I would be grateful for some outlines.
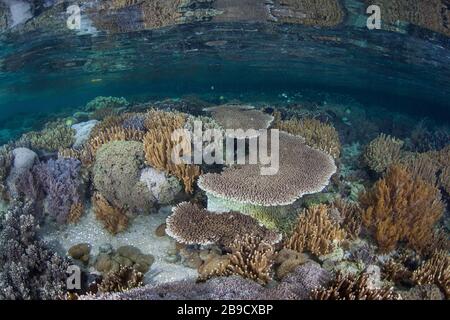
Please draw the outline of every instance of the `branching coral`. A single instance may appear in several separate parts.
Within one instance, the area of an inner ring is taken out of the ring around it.
[[[33,169],[46,195],[46,209],[51,216],[55,218],[58,223],[74,222],[77,216],[81,215],[83,206],[82,182],[80,175],[80,161],[73,159],[61,159],[55,160],[51,159],[45,163],[41,163],[37,165]]]
[[[401,166],[396,165],[391,167],[383,178],[378,181],[370,191],[364,193],[361,197],[361,205],[363,209],[362,217],[364,225],[372,231],[381,251],[387,252],[394,249],[400,241],[404,241],[408,247],[418,250],[423,250],[429,244],[433,234],[433,227],[443,213],[444,207],[439,190],[423,181],[419,178],[413,176]]]
[[[104,109],[108,108],[115,109],[126,107],[130,104],[128,102],[125,98],[121,97],[111,97],[98,96],[86,104],[85,109],[87,111],[95,111],[100,109]]]
[[[0,197],[4,197],[6,193],[7,186],[6,185],[6,180],[9,174],[9,172],[13,162],[13,159],[12,154],[8,146],[4,146],[0,147]]]
[[[279,120],[279,116],[277,116],[277,120],[274,124],[274,128],[284,131],[288,133],[303,137],[305,140],[306,144],[312,147],[325,152],[330,155],[335,159],[339,158],[341,146],[338,133],[332,125],[320,122],[319,120],[313,119],[297,119],[295,118],[283,121]]]
[[[341,242],[346,237],[346,233],[337,223],[333,222],[328,213],[328,207],[324,205],[318,205],[304,210],[301,214],[293,233],[290,238],[286,240],[285,247],[299,252],[310,252],[317,256],[324,255],[332,252],[335,247],[335,244]]]
[[[176,239],[178,242],[188,244],[219,244],[229,248],[235,239],[240,236],[247,234],[253,234],[259,237],[268,243],[275,244],[281,240],[281,235],[262,226],[254,219],[249,216],[236,212],[224,213],[220,214],[208,211],[190,203],[184,202],[173,209],[173,214],[168,217],[166,231],[168,235]]]
[[[123,292],[142,286],[143,284],[144,275],[140,272],[136,270],[132,267],[126,266],[121,266],[118,271],[108,273],[103,279],[99,285],[97,290],[101,293]]]
[[[347,234],[350,238],[354,239],[358,238],[361,231],[362,222],[361,215],[361,209],[357,203],[351,203],[344,200],[338,197],[333,203],[332,207],[338,211],[341,219],[342,219],[341,225],[345,230]]]
[[[33,207],[32,203],[14,203],[9,210],[1,224],[0,229],[0,288],[0,300],[16,300],[57,299],[63,296],[66,284],[68,262],[53,252],[46,248],[44,244],[38,240],[36,233],[37,225],[34,216]]]
[[[58,121],[47,124],[43,131],[37,132],[31,132],[24,134],[21,138],[19,142],[20,145],[27,146],[35,150],[40,150],[52,152],[56,152],[60,149],[68,148],[72,146],[75,141],[75,130],[68,126],[64,122]]]
[[[102,222],[106,230],[112,234],[116,234],[123,231],[127,228],[128,224],[128,218],[123,210],[114,207],[110,205],[106,199],[99,193],[95,193],[92,198],[92,202],[96,218],[98,220]]]
[[[436,284],[441,290],[445,295],[447,299],[450,299],[450,257],[447,251],[441,250],[443,251],[437,251],[432,255],[430,259],[424,262],[413,274],[413,281],[420,285],[427,284]]]
[[[345,275],[339,272],[338,272],[334,280],[329,285],[327,288],[319,288],[312,291],[312,298],[315,300],[398,300],[401,298],[390,289],[371,289],[369,283],[369,275],[364,273],[356,277],[352,275]]]
[[[366,165],[371,169],[379,173],[383,172],[390,166],[399,162],[402,156],[402,148],[405,142],[384,134],[380,134],[377,138],[371,141],[367,146],[365,152],[364,150],[363,159]]]
[[[153,206],[154,199],[149,190],[144,182],[140,181],[141,171],[144,166],[144,155],[142,143],[134,141],[114,141],[103,145],[98,151],[95,164],[93,168],[93,178],[94,188],[102,194],[112,206],[123,209],[131,214],[148,212]]]
[[[178,113],[167,112],[152,110],[148,112],[145,125],[149,130],[143,139],[146,162],[153,167],[166,172],[179,178],[183,183],[187,193],[193,193],[193,184],[195,180],[200,174],[200,166],[182,163],[174,163],[172,156],[175,149],[179,142],[172,139],[173,132],[184,127],[185,121],[185,115]],[[181,151],[190,152],[191,147],[189,138],[181,142],[186,144]],[[179,154],[182,156],[188,154]]]
[[[273,246],[263,240],[259,237],[251,235],[245,235],[236,239],[230,244],[231,253],[227,255],[223,262],[219,264],[217,268],[213,270],[208,274],[200,274],[200,280],[204,280],[214,276],[222,276],[239,275],[245,278],[251,279],[261,284],[267,284],[271,277],[271,269],[273,264],[273,260],[275,252]]]

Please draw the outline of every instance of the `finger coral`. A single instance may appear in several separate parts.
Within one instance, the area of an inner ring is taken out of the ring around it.
[[[434,253],[429,260],[425,261],[418,269],[414,271],[413,276],[413,281],[420,285],[429,284],[434,284],[438,286],[445,295],[447,299],[450,299],[450,257],[447,251],[441,250]]]
[[[381,134],[369,143],[366,148],[363,155],[363,159],[365,163],[368,167],[376,172],[381,173],[385,171],[388,167],[399,162],[402,156],[402,149],[404,142],[388,135]]]
[[[262,226],[254,219],[249,216],[236,212],[224,213],[220,214],[208,211],[188,202],[183,202],[173,209],[173,214],[167,218],[167,222],[166,233],[181,243],[188,244],[200,244],[204,245],[211,244],[219,244],[229,248],[235,239],[240,236],[247,234],[253,234],[259,237],[268,243],[275,244],[281,240],[281,235]]]
[[[280,120],[278,116],[277,119],[273,127],[291,134],[303,137],[307,145],[309,146],[327,153],[336,159],[340,156],[341,145],[338,133],[332,125],[324,123],[316,119],[298,119],[294,118],[289,120]]]
[[[319,288],[312,291],[312,300],[397,300],[401,299],[399,295],[393,292],[392,289],[371,289],[369,283],[369,275],[365,273],[358,276],[349,275],[345,275],[339,272],[338,272],[334,280],[333,279],[327,288]]]
[[[95,215],[97,220],[101,221],[107,231],[108,231],[112,234],[116,234],[123,231],[127,228],[128,224],[128,218],[123,210],[116,208],[109,204],[107,200],[99,193],[95,193],[92,198],[92,202],[94,210]]]
[[[413,176],[401,166],[396,165],[389,168],[384,177],[377,182],[371,190],[362,194],[360,201],[363,209],[362,217],[363,223],[373,234],[381,251],[386,252],[394,250],[399,242],[405,242],[407,247],[421,251],[429,244],[434,232],[433,228],[443,213],[444,207],[439,190],[425,182],[421,179]]]
[[[73,159],[59,159],[55,160],[51,159],[45,163],[41,163],[37,165],[33,169],[46,195],[46,211],[59,223],[63,224],[69,221],[75,222],[82,213],[82,206],[83,197],[82,182],[80,174],[80,161]]]
[[[144,275],[136,270],[132,267],[126,266],[121,266],[118,271],[108,273],[103,279],[99,285],[97,290],[101,293],[123,292],[142,286],[143,284]]]
[[[231,253],[228,254],[225,261],[209,274],[200,274],[200,280],[204,280],[214,276],[222,276],[239,275],[245,278],[251,279],[261,284],[267,284],[271,277],[271,271],[275,251],[272,245],[264,241],[259,237],[251,235],[245,235],[234,240],[230,245]]]
[[[93,180],[94,188],[103,195],[111,205],[124,210],[131,214],[136,213],[143,213],[147,212],[153,207],[154,199],[144,182],[140,181],[141,172],[144,167],[144,154],[142,142],[130,141],[114,141],[103,145],[97,152],[96,161],[93,168]]]
[[[331,253],[334,249],[336,244],[345,239],[346,233],[338,224],[332,221],[328,213],[328,207],[324,205],[320,205],[306,209],[301,213],[297,223],[297,225],[289,239],[287,239],[284,245],[286,248],[294,250],[298,252],[309,252],[317,256],[319,256]]]

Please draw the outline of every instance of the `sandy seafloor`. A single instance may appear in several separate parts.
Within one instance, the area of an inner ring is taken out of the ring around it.
[[[154,256],[155,261],[148,272],[145,275],[144,283],[162,283],[197,277],[197,270],[186,267],[180,261],[173,263],[166,261],[167,253],[174,246],[174,242],[168,236],[160,237],[155,235],[156,228],[162,224],[171,213],[171,206],[163,207],[156,213],[138,216],[131,221],[127,230],[116,235],[112,235],[105,230],[100,222],[96,220],[93,210],[90,207],[85,213],[77,224],[73,224],[67,225],[64,229],[56,230],[50,227],[41,229],[42,240],[63,255],[67,254],[68,249],[74,245],[81,243],[89,243],[91,246],[91,259],[95,259],[99,252],[99,248],[102,244],[109,243],[115,249],[121,246],[127,245],[131,245],[138,248],[145,254],[150,254]],[[91,271],[96,271],[93,267]]]

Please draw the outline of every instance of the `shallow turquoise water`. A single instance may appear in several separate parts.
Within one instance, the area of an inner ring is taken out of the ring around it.
[[[0,50],[0,121],[3,141],[18,135],[20,131],[37,127],[50,115],[69,115],[97,96],[123,96],[132,101],[144,101],[195,95],[205,100],[217,103],[233,99],[244,101],[274,103],[291,103],[297,101],[330,101],[344,95],[361,103],[368,109],[384,108],[448,122],[450,118],[450,40],[446,37],[419,31],[412,35],[352,28],[344,26],[333,30],[290,26],[270,26],[258,24],[201,24],[195,26],[187,25],[164,30],[115,35],[56,37],[52,35],[32,34],[2,40]]]

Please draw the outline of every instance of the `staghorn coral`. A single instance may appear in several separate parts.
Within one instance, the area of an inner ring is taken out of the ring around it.
[[[414,272],[412,277],[413,281],[420,285],[429,284],[436,284],[445,295],[447,299],[450,299],[450,257],[448,251],[440,250],[442,251],[437,251],[416,270]]]
[[[255,110],[253,106],[243,105],[221,105],[223,106],[211,107],[204,110],[210,112],[213,119],[225,130],[242,130],[242,132],[226,132],[227,136],[233,137],[239,139],[252,138],[257,136],[261,133],[257,130],[264,130],[269,128],[274,119],[274,117],[259,110]],[[254,133],[247,130],[256,130]]]
[[[131,214],[136,213],[143,213],[147,212],[153,207],[154,199],[147,187],[145,182],[140,181],[141,171],[144,167],[144,159],[143,144],[135,141],[114,141],[103,145],[97,152],[96,159],[93,169],[93,180],[94,188],[103,195],[113,207],[122,209]]]
[[[173,214],[167,218],[167,222],[166,233],[180,243],[189,244],[200,244],[204,245],[211,244],[219,244],[229,248],[237,237],[247,234],[253,234],[259,237],[268,243],[275,244],[281,240],[281,235],[262,226],[254,219],[250,217],[237,212],[233,212],[218,214],[208,211],[188,202],[184,202],[173,208]]]
[[[82,181],[80,175],[80,161],[73,159],[59,159],[55,160],[51,159],[45,163],[41,163],[32,168],[35,174],[46,195],[46,210],[58,223],[63,224],[69,222],[75,222],[82,213],[82,204],[83,198]]]
[[[245,164],[227,168],[220,174],[210,173],[200,176],[198,183],[200,188],[215,197],[244,204],[269,207],[278,206],[283,206],[291,204],[304,195],[319,192],[328,184],[330,177],[336,172],[336,167],[331,156],[306,146],[301,138],[280,132],[279,139],[279,170],[273,175],[261,175],[262,165]]]
[[[224,276],[237,275],[254,280],[260,284],[267,284],[271,278],[271,269],[273,264],[273,260],[275,252],[273,246],[263,240],[259,237],[252,235],[245,235],[235,239],[230,245],[231,253],[227,254],[226,259],[208,274],[200,274],[199,280],[205,280],[214,276]]]
[[[285,248],[294,250],[298,252],[310,252],[315,255],[319,256],[331,253],[335,247],[335,244],[341,242],[346,237],[346,233],[337,223],[333,222],[329,215],[327,206],[323,205],[318,205],[305,210],[301,213],[297,223],[297,225],[289,239],[287,239],[284,245]]]
[[[276,116],[277,120],[274,124],[274,128],[284,131],[291,134],[303,137],[307,145],[309,146],[327,153],[336,159],[339,158],[340,154],[341,146],[338,133],[332,125],[323,123],[316,119],[298,119],[294,118],[289,120],[281,121],[279,115]]]
[[[369,143],[366,148],[363,155],[363,160],[366,165],[372,170],[376,172],[381,173],[385,171],[388,167],[399,162],[402,156],[402,149],[404,142],[385,134],[381,134]]]
[[[56,121],[57,122],[48,123],[42,131],[38,132],[30,132],[23,135],[20,139],[18,143],[23,146],[27,146],[36,151],[43,150],[41,151],[56,152],[60,149],[69,148],[74,144],[75,140],[75,135],[76,131],[69,126],[67,126],[64,122]]]
[[[185,123],[185,115],[177,113],[157,111],[158,110],[151,110],[148,113],[145,125],[149,130],[143,139],[145,156],[147,164],[159,170],[161,170],[175,176],[183,182],[186,193],[193,193],[193,184],[195,180],[200,174],[200,166],[182,163],[177,164],[172,161],[172,153],[179,142],[172,139],[173,132],[183,127]],[[189,146],[184,146],[183,151],[191,152],[190,139]]]
[[[128,224],[128,218],[125,213],[125,211],[114,207],[108,203],[108,202],[101,194],[97,192],[92,196],[92,202],[96,219],[102,222],[106,230],[112,234],[116,234],[123,231],[127,228]]]
[[[100,293],[123,292],[130,290],[134,288],[141,287],[143,284],[144,275],[140,272],[136,270],[132,267],[126,266],[121,266],[118,271],[114,271],[107,274],[98,286],[98,290]]]
[[[405,242],[406,246],[420,251],[428,246],[433,236],[433,228],[443,213],[444,207],[439,190],[420,179],[414,177],[401,166],[396,165],[389,168],[384,177],[377,182],[372,189],[362,194],[360,200],[363,211],[362,217],[363,223],[373,234],[381,251],[386,252],[393,250],[399,242]]]
[[[0,300],[35,300],[58,299],[64,295],[66,284],[68,262],[50,250],[37,238],[36,231],[38,227],[34,214],[33,203],[29,202],[25,203],[14,202],[11,206],[1,224],[0,229],[0,288]]]
[[[365,273],[358,275],[360,276],[346,275],[338,271],[334,280],[333,279],[327,288],[319,288],[312,291],[312,299],[317,300],[397,300],[401,299],[399,295],[393,292],[392,289],[374,289],[370,288],[369,278],[369,274]]]
[[[117,109],[127,107],[129,104],[127,100],[125,98],[121,97],[114,97],[110,96],[108,97],[102,96],[98,96],[86,104],[85,109],[87,111],[94,111],[102,109]]]

